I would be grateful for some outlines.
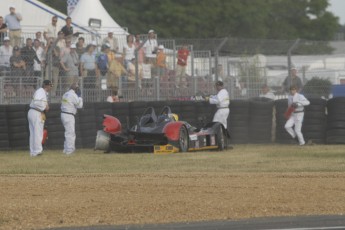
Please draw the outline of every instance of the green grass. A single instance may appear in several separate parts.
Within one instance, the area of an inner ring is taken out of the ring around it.
[[[66,156],[60,151],[49,150],[44,152],[43,156],[33,158],[29,156],[29,151],[7,151],[0,152],[0,174],[67,174],[90,173],[143,173],[166,172],[213,172],[230,173],[281,172],[345,172],[345,153],[344,146],[318,145],[301,147],[289,145],[235,145],[233,150],[221,152],[197,152],[181,153],[165,155],[143,154],[104,154],[103,152],[84,149],[77,150],[75,154],[71,156]]]

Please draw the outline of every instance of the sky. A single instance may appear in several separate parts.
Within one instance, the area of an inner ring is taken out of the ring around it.
[[[339,21],[341,25],[345,25],[345,0],[329,0],[330,6],[328,9],[330,9],[328,10],[334,14],[334,15],[339,17]]]

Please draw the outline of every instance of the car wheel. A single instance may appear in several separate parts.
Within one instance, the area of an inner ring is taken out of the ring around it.
[[[218,150],[224,150],[227,146],[227,138],[222,128],[223,127],[219,127],[217,131],[217,138]]]
[[[180,128],[179,135],[179,148],[180,152],[187,152],[188,150],[189,145],[189,141],[187,129],[183,126]]]

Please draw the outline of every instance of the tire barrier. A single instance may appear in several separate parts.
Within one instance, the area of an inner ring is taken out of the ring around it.
[[[2,150],[6,150],[10,148],[9,141],[9,133],[7,121],[7,106],[4,105],[0,105],[0,149]]]
[[[197,127],[202,127],[213,120],[213,117],[217,109],[216,105],[213,105],[208,102],[202,101],[197,101],[195,102],[196,106],[196,112],[197,124],[198,122]],[[224,127],[227,128],[229,127]]]
[[[199,124],[199,122],[197,114],[197,105],[195,101],[181,101],[180,104],[180,108],[179,119],[183,121],[186,121],[193,126],[197,127]]]
[[[345,97],[336,97],[338,98],[333,98],[328,101],[327,104],[327,121],[326,142],[328,144],[345,144]]]
[[[126,129],[130,128],[129,111],[129,103],[123,102],[120,102],[116,103],[111,103],[111,107],[112,113],[111,111],[110,116],[111,114],[119,119],[122,125],[123,130],[124,129]]]
[[[309,98],[308,100],[310,101],[310,105],[305,107],[305,112],[302,130],[303,135],[306,142],[311,141],[314,143],[320,144],[324,144],[326,140],[326,109],[327,101],[323,99],[319,98]]]
[[[64,128],[62,124],[61,117],[61,106],[60,102],[55,104],[50,104],[49,106],[49,110],[46,114],[47,119],[45,123],[45,126],[48,131],[48,138],[46,143],[44,147],[50,149],[63,149],[64,139]]]
[[[172,112],[178,114],[180,120],[189,122],[192,125],[199,127],[211,121],[216,111],[216,106],[204,101],[157,101],[153,102],[133,102],[127,103],[123,102],[113,103],[88,103],[84,104],[84,108],[79,110],[76,117],[76,148],[94,148],[97,130],[102,129],[102,118],[103,114],[107,114],[115,116],[120,120],[123,128],[129,128],[137,122],[137,117],[141,116],[145,108],[152,106],[158,115],[162,108],[167,105],[171,107]],[[274,137],[276,143],[291,143],[291,138],[284,128],[286,121],[284,116],[287,106],[287,100],[283,99],[274,101],[256,98],[249,100],[232,100],[230,104],[230,115],[228,119],[228,127],[231,137],[230,144],[262,143],[270,143]],[[341,144],[345,144],[345,97],[339,97],[327,101],[318,98],[314,99],[309,99],[311,104],[305,107],[305,115],[302,130],[306,141],[312,140],[314,143]],[[0,108],[0,149],[29,149],[29,133],[27,117],[29,105],[2,105]],[[50,110],[46,113],[47,118],[45,125],[48,130],[48,139],[44,147],[48,149],[63,149],[64,135],[64,128],[61,121],[61,117],[60,103],[56,104],[50,104]],[[270,132],[272,125],[275,135]]]
[[[276,127],[275,134],[275,142],[277,143],[286,144],[290,144],[292,140],[291,136],[289,135],[285,129],[286,117],[285,119],[284,114],[288,106],[288,102],[287,99],[279,99],[281,100],[277,100],[274,102],[275,108]]]
[[[230,114],[228,118],[228,127],[231,138],[230,139],[230,143],[233,144],[244,144],[248,143],[249,137],[248,138],[249,130],[249,101],[245,100],[232,100],[230,103]]]
[[[136,101],[134,102],[130,102],[129,105],[129,117],[130,127],[135,126],[133,125],[137,124],[139,118],[143,113],[145,109],[146,107],[147,109],[147,102],[143,101]]]
[[[272,143],[272,135],[273,113],[274,101],[266,98],[254,98],[250,100],[249,107],[249,143]]]
[[[28,149],[29,147],[29,129],[28,125],[27,114],[29,107],[30,106],[26,105],[20,104],[22,105],[8,105],[7,108],[7,121],[8,129],[9,147],[12,149]]]
[[[96,120],[98,120],[98,116],[96,114],[96,103],[85,103],[83,107],[83,109],[79,109],[77,114],[78,118],[78,124],[75,125],[77,126],[78,125],[80,134],[78,135],[77,133],[77,139],[81,138],[81,143],[83,148],[94,148],[95,144],[96,134],[98,129],[97,128],[98,126],[102,124],[96,124]]]

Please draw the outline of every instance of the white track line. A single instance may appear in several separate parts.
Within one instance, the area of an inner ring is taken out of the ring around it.
[[[345,229],[345,226],[338,226],[336,227],[320,227],[304,228],[287,228],[271,229],[264,229],[267,230],[324,230],[339,229]]]

